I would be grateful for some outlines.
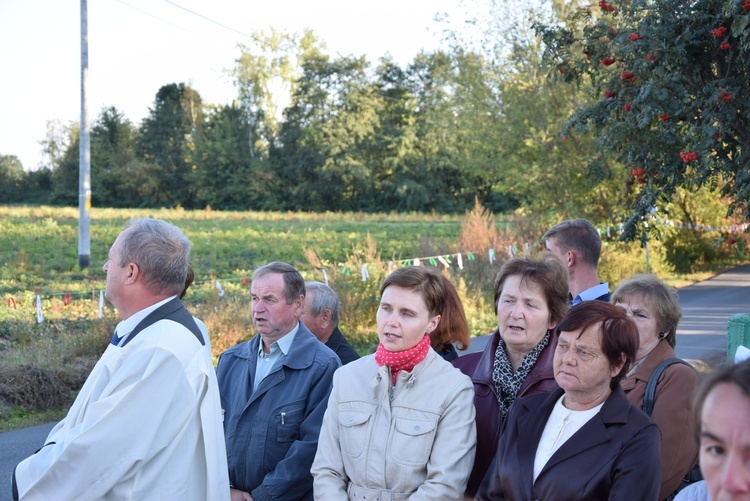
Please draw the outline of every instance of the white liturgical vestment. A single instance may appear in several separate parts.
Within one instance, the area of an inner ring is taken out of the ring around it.
[[[215,373],[208,346],[184,318],[192,319],[176,297],[160,307],[143,320],[122,346],[109,345],[88,378],[67,415],[51,432],[41,450],[18,465],[14,473],[18,497],[22,500],[159,500],[172,499],[204,501],[229,499],[229,482],[220,401]]]

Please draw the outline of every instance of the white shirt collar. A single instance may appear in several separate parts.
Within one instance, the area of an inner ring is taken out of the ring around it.
[[[164,304],[175,298],[177,296],[171,296],[165,299],[143,309],[135,313],[126,319],[121,321],[117,324],[116,331],[121,338],[120,345],[125,338],[129,337],[130,333],[134,330],[141,321],[152,312]]]
[[[601,283],[593,287],[581,292],[576,298],[581,298],[577,303],[574,298],[574,304],[585,301],[594,300],[603,295],[609,292],[609,285],[605,282],[601,282]]]

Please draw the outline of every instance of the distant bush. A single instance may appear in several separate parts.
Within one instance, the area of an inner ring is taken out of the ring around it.
[[[740,259],[747,259],[747,236],[739,235],[729,235],[718,232],[708,232],[682,228],[671,233],[665,240],[666,259],[678,273],[691,273],[705,269],[710,266]]]

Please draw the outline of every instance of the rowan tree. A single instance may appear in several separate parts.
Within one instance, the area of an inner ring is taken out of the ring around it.
[[[733,199],[728,212],[741,212],[747,218],[750,214],[750,92],[750,0],[602,0],[575,10],[562,24],[535,26],[545,44],[545,60],[550,63],[555,78],[587,86],[599,99],[576,111],[568,124],[565,134],[594,132],[601,158],[613,158],[629,171],[634,200],[626,226],[625,238],[633,238],[643,217],[652,206],[670,199],[677,187],[721,186],[724,194]]]

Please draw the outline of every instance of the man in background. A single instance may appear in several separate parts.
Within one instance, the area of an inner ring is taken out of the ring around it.
[[[316,452],[321,425],[331,390],[333,373],[341,364],[339,358],[316,338],[299,319],[305,304],[305,283],[299,272],[289,264],[274,262],[255,270],[251,286],[252,319],[258,333],[249,341],[228,349],[220,357],[217,369],[222,406],[225,413],[224,423],[232,500],[243,501],[281,499],[288,501],[313,499],[311,467]]]
[[[329,348],[336,353],[343,365],[360,358],[359,354],[352,348],[338,328],[339,318],[339,300],[336,294],[329,286],[317,281],[307,281],[305,284],[306,292],[304,309],[300,319],[317,338]]]
[[[52,429],[42,449],[16,466],[13,478],[14,499],[132,499],[149,500],[174,499],[201,500],[230,498],[218,387],[210,353],[202,334],[178,297],[185,285],[191,243],[178,228],[164,221],[153,219],[136,219],[115,239],[103,268],[106,273],[105,296],[117,310],[122,318],[110,344],[92,371],[65,418]]]
[[[569,298],[572,306],[588,300],[595,300],[610,301],[609,284],[599,281],[597,268],[601,253],[602,243],[598,230],[586,219],[576,219],[561,222],[550,229],[543,235],[548,250],[561,260],[568,272],[569,278]]]

